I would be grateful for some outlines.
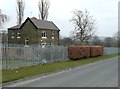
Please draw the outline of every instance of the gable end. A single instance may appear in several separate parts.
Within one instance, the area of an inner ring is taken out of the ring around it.
[[[25,20],[25,21],[20,27],[20,29],[23,27],[28,20],[34,25],[37,30],[39,28],[31,21],[29,17]]]

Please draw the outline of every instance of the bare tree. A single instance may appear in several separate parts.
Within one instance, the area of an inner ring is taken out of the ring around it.
[[[111,37],[106,37],[103,41],[105,47],[113,47],[114,45],[114,39]]]
[[[2,28],[3,24],[9,20],[9,17],[5,14],[2,13],[1,8],[0,11],[0,28]]]
[[[7,31],[3,30],[2,30],[0,34],[1,34],[2,40],[1,38],[2,42],[3,43],[7,43],[8,41],[8,35]]]
[[[60,44],[65,46],[69,46],[74,44],[74,42],[70,37],[66,37],[62,39],[60,39]]]
[[[103,42],[99,36],[93,36],[91,40],[91,44],[94,45],[103,45]]]
[[[75,27],[74,31],[72,33],[74,37],[74,39],[79,40],[80,41],[80,45],[87,43],[88,43],[88,42],[92,35],[93,36],[95,32],[94,30],[95,28],[95,21],[92,16],[90,16],[88,11],[86,9],[84,12],[79,10],[76,10],[72,13],[74,13],[74,15],[72,19],[69,21],[72,21]]]
[[[48,12],[49,8],[50,5],[48,0],[40,0],[38,4],[39,12],[39,19],[43,20],[47,20],[48,16]]]
[[[23,0],[17,0],[17,9],[16,7],[17,15],[17,24],[21,24],[24,16],[25,3]]]

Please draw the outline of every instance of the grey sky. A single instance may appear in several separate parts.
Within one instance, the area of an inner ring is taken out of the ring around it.
[[[79,10],[83,10],[87,9],[94,18],[95,19],[97,24],[96,25],[97,28],[96,35],[101,36],[113,36],[113,34],[117,32],[118,28],[118,1],[120,0],[50,0],[50,4],[49,15],[48,20],[52,21],[59,27],[61,31],[61,35],[64,36],[69,36],[71,31],[75,28],[74,27],[73,24],[69,21],[72,17],[73,15],[72,11],[75,9]],[[5,29],[6,28],[10,27],[16,24],[16,0],[0,0],[0,9],[2,9],[2,12],[6,14],[10,17],[10,21],[5,25]],[[25,13],[24,20],[28,17],[33,17],[33,16],[38,18],[38,0],[25,0],[26,5],[25,6]]]

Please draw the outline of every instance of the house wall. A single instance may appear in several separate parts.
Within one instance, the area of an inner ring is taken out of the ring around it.
[[[15,37],[17,37],[17,33],[18,33],[17,29],[11,29],[9,30],[8,28],[8,43],[14,44],[12,43],[18,43],[18,39]],[[14,33],[14,38],[12,38],[12,33]]]
[[[33,24],[28,20],[27,21],[21,29],[15,29],[11,30],[13,29],[8,29],[8,35],[9,33],[8,37],[8,41],[9,43],[20,44],[25,44],[25,39],[28,39],[28,44],[37,44],[38,42],[38,35],[37,30]],[[17,34],[20,33],[20,38],[17,38]],[[14,38],[10,38],[12,37],[12,33],[14,33]]]
[[[28,20],[27,21],[24,25],[20,30],[20,36],[21,36],[20,40],[20,44],[25,44],[25,39],[28,39],[28,44],[38,44],[38,34],[37,30],[33,24]]]
[[[29,21],[31,20],[27,20],[27,22],[20,28],[22,29],[8,29],[8,43],[19,44],[25,44],[25,40],[28,39],[28,43],[29,45],[34,44],[39,44],[46,43],[47,45],[51,44],[55,45],[59,45],[59,30],[55,30],[45,29],[36,29],[36,27]],[[46,33],[47,38],[42,38],[42,31],[46,31],[47,35]],[[20,33],[20,38],[17,38],[17,34]],[[54,33],[54,39],[52,39],[52,33]],[[14,33],[14,38],[10,38],[12,37],[12,33]]]
[[[44,29],[40,29],[38,30],[39,40],[39,44],[44,43],[46,43],[48,46],[50,44],[59,45],[59,31],[57,30],[48,30]],[[45,31],[46,33],[47,38],[42,38],[42,31]],[[54,40],[52,37],[52,33],[54,33]]]

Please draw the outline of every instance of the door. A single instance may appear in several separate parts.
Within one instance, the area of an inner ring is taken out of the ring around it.
[[[27,37],[25,40],[25,45],[28,45],[29,41],[29,39]]]

